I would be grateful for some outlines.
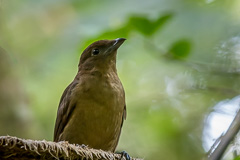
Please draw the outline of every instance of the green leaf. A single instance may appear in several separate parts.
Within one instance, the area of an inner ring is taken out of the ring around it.
[[[191,49],[191,45],[190,41],[185,39],[181,39],[174,43],[173,44],[170,49],[168,53],[168,56],[172,57],[170,58],[179,59],[183,59],[188,57],[190,53]]]
[[[152,36],[157,30],[161,29],[161,28],[172,16],[172,14],[167,14],[163,16],[160,16],[157,20],[153,21],[145,17],[141,16],[133,16],[129,18],[129,26],[134,29],[140,32],[144,35],[148,36]]]
[[[132,30],[136,30],[140,32],[142,34],[146,36],[150,36],[152,35],[164,25],[172,16],[172,14],[166,14],[164,15],[159,17],[157,20],[153,21],[152,21],[145,17],[141,16],[134,16],[130,17],[127,23],[121,27],[117,29],[103,32],[100,35],[93,37],[82,44],[81,43],[81,47],[78,49],[81,51],[87,47],[88,45],[97,40],[106,39],[124,38],[128,38],[129,34]]]

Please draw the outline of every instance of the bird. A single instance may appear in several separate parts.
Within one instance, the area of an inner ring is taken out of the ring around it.
[[[85,49],[81,55],[78,67],[78,71],[74,79],[63,92],[58,108],[54,131],[54,142],[67,141],[72,144],[85,145],[92,148],[115,152],[119,139],[124,120],[126,119],[126,111],[125,92],[122,84],[118,76],[116,65],[117,49],[123,44],[126,39],[124,37],[111,40],[99,40],[91,44]]]

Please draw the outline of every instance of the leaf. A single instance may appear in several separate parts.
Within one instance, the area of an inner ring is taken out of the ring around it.
[[[141,16],[133,16],[129,18],[129,26],[130,26],[134,29],[140,32],[144,35],[148,36],[152,36],[157,30],[161,29],[161,28],[172,16],[172,14],[167,14],[163,16],[160,16],[157,20],[153,21],[148,19],[148,18]]]
[[[128,38],[129,34],[132,30],[136,30],[146,36],[150,36],[152,35],[164,25],[172,16],[172,14],[166,14],[164,15],[159,17],[157,20],[153,21],[152,21],[145,17],[141,16],[134,16],[130,17],[127,23],[121,27],[117,29],[103,32],[97,36],[93,37],[94,38],[89,39],[79,46],[81,46],[78,51],[81,51],[87,47],[88,45],[97,40],[106,39],[124,38]]]
[[[181,39],[174,43],[173,44],[170,49],[168,53],[168,56],[172,57],[170,58],[179,59],[183,59],[189,56],[191,49],[191,45],[190,41],[185,39]]]

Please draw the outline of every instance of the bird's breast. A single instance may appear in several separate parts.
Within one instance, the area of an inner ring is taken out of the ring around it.
[[[66,131],[70,137],[67,138],[72,140],[73,143],[85,144],[90,146],[90,147],[103,149],[108,150],[114,150],[117,144],[118,138],[121,128],[123,113],[125,102],[124,91],[121,83],[117,76],[113,74],[108,74],[106,75],[97,76],[93,75],[88,75],[81,77],[78,84],[76,88],[73,92],[76,97],[77,104],[70,121],[68,126],[75,126],[74,128],[66,127]]]
[[[82,79],[79,84],[79,93],[86,97],[87,98],[91,98],[94,102],[107,105],[111,103],[116,103],[118,100],[123,98],[124,94],[123,88],[121,83],[117,75],[113,74],[108,74],[102,75],[99,73],[95,72],[94,75],[90,75]]]

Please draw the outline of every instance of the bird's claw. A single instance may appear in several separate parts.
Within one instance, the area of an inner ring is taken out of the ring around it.
[[[123,159],[124,156],[126,160],[131,160],[131,158],[127,152],[126,151],[122,151],[121,153],[120,151],[121,156],[121,160]]]
[[[80,144],[74,144],[78,147],[84,148],[88,148],[88,145],[83,144],[79,145]]]

